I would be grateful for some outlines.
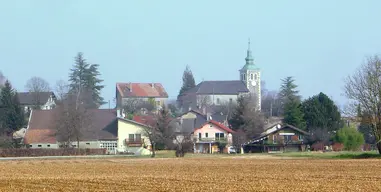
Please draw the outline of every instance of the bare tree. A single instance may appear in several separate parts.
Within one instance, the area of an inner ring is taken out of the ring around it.
[[[198,95],[197,98],[197,104],[200,109],[208,108],[213,105],[213,102],[210,96],[208,95]]]
[[[370,119],[370,124],[376,140],[377,146],[379,153],[381,153],[381,90],[381,60],[378,56],[368,57],[366,64],[365,62],[353,75],[347,77],[345,84],[344,91],[347,98],[351,100],[356,104],[361,107],[360,111],[366,111],[369,115]],[[352,109],[353,112],[356,109]]]
[[[40,106],[46,101],[42,101],[41,98],[42,93],[51,91],[50,90],[49,83],[45,80],[40,77],[31,77],[27,82],[25,86],[25,89],[31,93],[33,97],[34,109],[40,108]]]
[[[56,83],[55,88],[55,95],[56,95],[58,100],[62,101],[68,93],[69,92],[69,88],[70,88],[68,83],[66,81],[62,80],[58,80]]]
[[[84,100],[85,95],[75,94],[67,94],[64,99],[60,104],[55,111],[56,118],[54,118],[56,122],[55,127],[56,125],[56,133],[55,135],[60,143],[62,143],[64,147],[71,147],[72,142],[77,141],[77,146],[79,149],[79,143],[82,138],[85,131],[89,131],[91,124],[91,115],[90,111],[86,107],[86,105],[77,102],[79,97]],[[87,97],[90,95],[88,94],[85,96]]]
[[[123,100],[123,108],[125,115],[141,113],[142,109],[144,111],[152,111],[156,108],[155,107],[152,102],[147,101],[142,99],[136,98],[131,98]]]

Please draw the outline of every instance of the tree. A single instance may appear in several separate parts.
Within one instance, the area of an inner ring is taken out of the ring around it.
[[[1,88],[0,103],[0,111],[1,109],[0,117],[0,121],[2,124],[0,127],[4,128],[3,129],[1,134],[7,134],[7,136],[9,136],[15,131],[16,131],[21,128],[25,125],[24,116],[24,114],[19,102],[18,97],[16,90],[13,89],[9,81],[7,79],[4,86],[4,87]]]
[[[261,109],[261,110],[265,115],[267,117],[280,116],[281,114],[281,101],[279,97],[279,93],[278,93],[275,91],[269,91],[262,94]]]
[[[341,119],[341,115],[338,108],[334,103],[328,96],[321,92],[317,95],[315,95],[302,102],[302,111],[304,115],[304,119],[306,123],[307,129],[317,128],[326,129],[330,132],[336,131],[343,126],[342,120]]]
[[[189,66],[187,64],[185,71],[184,69],[182,80],[183,80],[183,84],[179,92],[178,98],[185,92],[195,87],[195,80],[192,71],[191,71]]]
[[[87,109],[85,105],[77,103],[77,94],[68,94],[62,102],[57,106],[57,110],[55,110],[56,116],[55,120],[56,122],[56,132],[55,137],[56,135],[58,141],[65,147],[72,147],[72,142],[77,141],[77,148],[79,148],[79,143],[83,136],[83,133],[89,130],[91,126],[91,112]],[[92,96],[89,94],[87,95],[82,95],[80,99],[85,99],[86,97],[90,98]]]
[[[59,79],[56,83],[55,88],[55,94],[57,98],[59,101],[63,101],[66,97],[69,92],[69,85],[66,81],[60,80]]]
[[[34,76],[28,80],[25,86],[25,89],[31,93],[32,93],[34,106],[33,105],[33,109],[40,109],[40,106],[46,101],[41,101],[41,94],[44,92],[48,92],[50,91],[50,87],[48,82],[45,80],[43,78]]]
[[[283,116],[284,116],[283,122],[297,127],[302,129],[305,127],[305,123],[303,117],[303,112],[301,111],[300,96],[298,95],[299,91],[295,89],[297,88],[297,86],[294,82],[295,80],[291,77],[287,77],[284,79],[282,79],[281,90],[280,88],[279,96],[281,100],[283,112]]]
[[[155,107],[154,102],[150,101],[146,101],[142,99],[136,98],[129,98],[123,100],[123,109],[124,113],[126,116],[131,115],[138,114],[140,113],[142,109],[144,109],[150,112],[155,109]]]
[[[70,87],[70,92],[80,93],[83,92],[87,92],[92,96],[88,100],[84,101],[80,101],[85,103],[89,108],[98,108],[105,103],[103,97],[100,96],[100,93],[104,86],[100,84],[104,81],[99,78],[100,74],[98,68],[99,68],[99,64],[89,64],[83,57],[83,53],[78,53],[75,59],[75,63],[69,75]]]
[[[2,72],[0,70],[0,89],[5,83],[6,79]]]
[[[290,100],[298,102],[300,102],[301,99],[299,95],[299,91],[295,89],[297,89],[297,85],[294,82],[296,81],[292,78],[294,77],[289,76],[284,79],[281,80],[282,82],[279,94],[279,98],[281,99],[283,104],[284,104],[290,101]]]
[[[242,95],[237,98],[237,103],[236,107],[233,111],[231,118],[229,120],[230,127],[234,130],[245,134],[237,134],[237,136],[242,137],[239,140],[243,142],[236,145],[241,145],[249,139],[254,139],[252,138],[259,136],[263,132],[264,122],[264,118],[262,114],[257,110],[256,105],[256,98],[252,95]],[[246,138],[242,138],[243,135]]]
[[[213,103],[211,97],[208,95],[197,95],[197,105],[199,109],[206,109],[211,108],[209,107],[213,105]]]
[[[361,120],[358,129],[359,132],[362,133],[365,141],[365,143],[370,144],[375,144],[376,142],[375,136],[373,130],[372,124],[370,123],[371,117],[368,113],[364,112],[362,112],[360,116],[359,116]]]
[[[367,62],[362,65],[355,73],[347,77],[345,81],[345,85],[344,90],[346,97],[352,101],[356,105],[352,105],[352,108],[355,112],[360,104],[361,111],[366,111],[369,115],[369,124],[375,137],[376,142],[379,153],[381,154],[381,91],[381,61],[379,56],[373,56],[368,58]]]
[[[335,136],[334,139],[336,142],[341,143],[344,145],[344,149],[347,150],[358,150],[364,142],[364,139],[362,134],[355,129],[357,128],[352,127],[348,127],[346,126],[338,131]]]

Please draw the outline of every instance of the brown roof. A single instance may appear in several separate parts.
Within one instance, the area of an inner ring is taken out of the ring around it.
[[[103,109],[93,109],[88,111],[89,119],[91,123],[89,127],[85,129],[82,129],[82,140],[90,141],[103,140],[117,140],[117,118],[113,110]],[[51,110],[33,110],[31,114],[31,118],[24,139],[24,143],[28,144],[33,143],[43,143],[49,141],[55,143],[56,139],[55,135],[56,131],[56,127],[55,125],[56,121],[59,116],[56,115],[58,109]]]
[[[39,103],[41,104],[45,104],[52,95],[54,99],[55,97],[55,96],[53,92],[38,92],[40,93],[32,92],[19,92],[17,93],[18,95],[19,101],[21,105],[33,105],[37,104],[37,101],[41,102]]]
[[[53,144],[56,143],[56,139],[54,135],[55,134],[55,130],[49,129],[32,129],[27,131],[25,136],[24,138],[24,142],[25,144],[40,143],[49,143]]]
[[[117,91],[120,93],[121,97],[159,97],[166,98],[169,96],[168,95],[161,83],[117,83],[116,86]]]

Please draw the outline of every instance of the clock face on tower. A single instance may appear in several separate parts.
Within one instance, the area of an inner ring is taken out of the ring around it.
[[[256,86],[256,81],[252,81],[251,84],[252,86]]]

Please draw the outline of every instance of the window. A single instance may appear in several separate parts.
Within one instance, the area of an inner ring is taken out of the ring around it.
[[[32,147],[32,145],[29,145],[29,147]]]
[[[290,142],[292,140],[292,136],[290,135],[284,135],[284,141],[286,142]]]
[[[224,139],[224,133],[215,133],[215,139],[218,140]]]
[[[90,145],[90,143],[86,143],[86,145]]]
[[[203,134],[199,133],[198,134],[199,139],[201,139],[202,135]]]
[[[218,97],[216,100],[216,104],[220,104],[220,99]]]
[[[38,145],[38,147],[42,147],[42,145]]]
[[[229,102],[232,103],[233,99],[231,98],[229,98]]]
[[[254,78],[257,79],[258,77],[256,73]]]
[[[301,134],[298,135],[298,140],[301,141],[303,141],[303,135]]]
[[[47,145],[47,147],[50,147],[50,145]]]
[[[140,142],[141,140],[141,134],[129,134],[129,136],[128,141],[131,142]]]
[[[134,134],[129,134],[129,142],[133,142],[134,140]]]
[[[254,80],[252,79],[254,78],[252,72],[250,75],[250,80]]]
[[[141,134],[135,134],[135,141],[139,141],[140,143],[141,139]]]
[[[277,144],[277,136],[275,135],[273,135],[273,144]]]
[[[205,133],[205,137],[208,138],[208,133]]]
[[[115,150],[117,147],[117,141],[101,141],[100,146],[100,148],[104,148],[109,152],[115,152]]]
[[[246,74],[243,74],[243,80],[246,80]]]

